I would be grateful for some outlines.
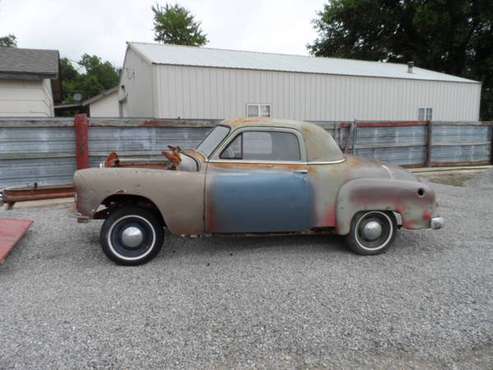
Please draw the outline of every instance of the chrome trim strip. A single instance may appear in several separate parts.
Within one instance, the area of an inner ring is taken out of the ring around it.
[[[314,161],[306,162],[307,165],[321,165],[332,164],[336,164],[345,162],[345,160],[347,159],[343,158],[339,160],[327,161]]]
[[[206,162],[211,163],[227,163],[248,164],[293,164],[306,165],[307,163],[308,162],[300,161],[278,161],[256,160],[238,160],[218,159],[211,159]]]
[[[391,180],[392,178],[393,180],[393,176],[391,171],[388,166],[387,166],[383,164],[381,166],[386,170]]]
[[[311,165],[319,165],[336,164],[345,162],[345,158],[344,158],[340,160],[330,161],[305,162],[307,161],[284,161],[250,160],[236,160],[216,159],[212,159],[206,161],[209,163],[222,163],[255,164],[288,164]]]

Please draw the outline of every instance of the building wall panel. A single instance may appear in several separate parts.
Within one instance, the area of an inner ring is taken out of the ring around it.
[[[153,73],[151,65],[134,52],[132,49],[128,49],[126,55],[120,85],[126,86],[124,90],[120,89],[119,98],[123,99],[123,115],[126,117],[151,117],[155,116],[153,101],[154,92],[153,91]]]
[[[159,71],[160,78],[158,82],[161,90],[166,92],[158,103],[161,107],[159,118],[185,118],[218,119],[246,116],[246,105],[250,103],[261,103],[272,104],[272,117],[318,121],[337,120],[347,121],[356,120],[417,120],[419,107],[432,107],[434,120],[474,121],[479,118],[480,85],[472,83],[447,82],[397,79],[281,72],[163,65],[154,65]]]

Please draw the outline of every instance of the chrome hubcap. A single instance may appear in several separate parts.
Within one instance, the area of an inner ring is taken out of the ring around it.
[[[382,226],[379,222],[375,221],[368,221],[364,226],[362,230],[362,235],[366,240],[371,241],[378,239],[382,234]]]
[[[128,227],[123,230],[121,238],[122,242],[126,247],[131,248],[135,248],[139,246],[142,242],[144,238],[143,232],[140,228],[133,226],[129,226],[131,227]]]

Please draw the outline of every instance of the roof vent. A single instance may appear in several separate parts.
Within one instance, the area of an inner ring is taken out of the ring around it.
[[[415,62],[411,61],[407,63],[408,67],[408,73],[413,73],[414,63]]]

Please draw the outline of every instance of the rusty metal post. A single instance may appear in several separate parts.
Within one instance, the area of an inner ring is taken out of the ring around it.
[[[490,149],[490,164],[492,164],[493,166],[493,122],[490,122],[490,133],[491,137],[490,138],[491,142]]]
[[[355,140],[357,136],[356,134],[358,126],[357,127],[357,122],[355,119],[350,125],[349,127],[348,136],[346,140],[344,151],[344,153],[353,154],[354,154],[354,152]]]
[[[426,151],[425,166],[427,167],[431,167],[432,165],[432,133],[433,129],[432,125],[432,121],[427,121],[426,129]]]
[[[86,114],[77,114],[74,119],[74,123],[76,138],[76,157],[77,169],[82,169],[90,167],[89,156],[88,135],[89,127],[89,122]]]

